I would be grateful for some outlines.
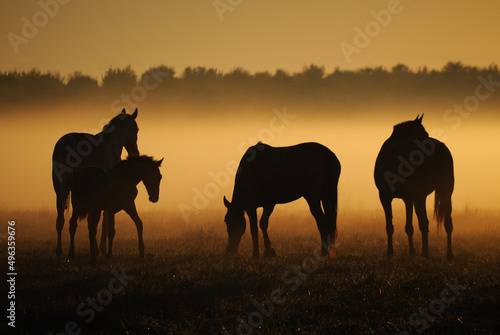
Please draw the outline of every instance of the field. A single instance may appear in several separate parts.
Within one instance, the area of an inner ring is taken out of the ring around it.
[[[129,218],[122,214],[117,216],[114,258],[110,260],[100,257],[96,266],[89,265],[88,235],[85,221],[80,223],[76,241],[77,258],[71,262],[55,256],[55,214],[53,208],[21,211],[1,211],[1,221],[16,220],[16,325],[21,334],[289,334],[439,334],[472,333],[491,334],[500,332],[500,225],[500,213],[492,211],[457,210],[454,215],[455,229],[453,236],[455,259],[451,265],[445,261],[446,234],[443,229],[437,234],[435,220],[430,225],[430,259],[410,258],[402,216],[395,215],[395,257],[390,261],[386,256],[386,239],[382,211],[346,216],[340,214],[337,258],[324,260],[318,259],[315,253],[319,235],[311,216],[306,213],[277,212],[271,218],[269,233],[278,257],[252,260],[249,229],[244,236],[238,256],[230,257],[224,253],[227,236],[222,218],[224,213],[208,213],[203,224],[185,224],[177,215],[160,212],[144,213],[146,257],[142,261],[138,255],[135,227]],[[418,224],[414,223],[416,230],[414,238],[418,254],[421,246]],[[69,243],[66,222],[62,250],[67,254]],[[2,237],[2,259],[6,261],[5,237]]]

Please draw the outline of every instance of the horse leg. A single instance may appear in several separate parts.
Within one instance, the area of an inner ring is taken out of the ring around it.
[[[452,238],[453,224],[451,215],[452,211],[451,194],[450,195],[442,198],[441,201],[443,202],[444,210],[444,225],[447,235],[447,260],[451,262],[453,260],[454,256],[452,250]]]
[[[108,227],[107,231],[108,235],[108,251],[107,255],[109,259],[113,257],[112,248],[113,241],[115,234],[115,226],[114,215],[115,214],[110,211],[105,211],[104,214],[103,223],[106,217],[108,217]],[[101,253],[104,253],[105,250],[101,250]]]
[[[138,247],[141,259],[142,258],[144,258],[144,252],[143,231],[143,223],[141,219],[139,217],[134,202],[133,202],[128,206],[126,206],[125,211],[131,218],[134,222],[135,223],[138,235],[138,239],[139,245]]]
[[[331,231],[331,235],[332,243],[330,250],[329,248],[329,253],[331,257],[336,257],[336,244],[338,232],[337,227],[337,195],[335,190],[334,196],[322,199],[322,203],[323,207],[328,228],[327,229]]]
[[[108,211],[104,211],[103,219],[102,222],[101,239],[99,248],[101,254],[105,254],[106,250],[106,239],[110,237],[108,237],[109,221],[108,223],[109,216],[107,215]]]
[[[322,209],[320,199],[316,199],[306,198],[306,200],[309,206],[311,214],[312,214],[316,221],[322,242],[322,246],[326,245],[329,247],[327,248],[322,247],[322,256],[326,255],[332,247],[332,241],[331,230],[329,231],[325,216]]]
[[[405,230],[408,237],[409,245],[409,252],[410,256],[414,257],[416,254],[414,249],[413,240],[413,235],[414,231],[412,223],[413,215],[413,200],[411,199],[404,199],[404,201],[406,209],[406,223]]]
[[[426,258],[430,257],[429,256],[428,247],[428,231],[429,222],[427,217],[426,208],[426,196],[415,199],[415,209],[417,216],[420,230],[422,234],[422,256]]]
[[[258,234],[257,217],[257,213],[256,209],[251,209],[253,210],[247,210],[247,214],[249,218],[250,223],[250,227],[253,245],[253,257],[257,259],[260,255],[259,246]]]
[[[97,255],[98,251],[97,246],[96,236],[97,232],[97,226],[101,216],[101,211],[93,211],[91,212],[90,212],[87,219],[88,225],[89,234],[90,254],[90,261],[93,265],[94,264],[96,263]]]
[[[272,213],[274,209],[274,205],[270,206],[265,206],[263,209],[263,213],[260,220],[260,227],[262,231],[263,234],[265,250],[264,255],[267,257],[272,257],[276,256],[276,251],[272,248],[271,247],[271,243],[267,231],[269,222],[269,218]]]
[[[393,218],[392,213],[392,204],[391,206],[392,199],[388,197],[382,196],[380,193],[379,197],[384,210],[386,221],[386,230],[388,241],[388,246],[387,253],[389,258],[392,258],[394,254],[393,247],[393,243],[392,239],[394,231],[394,227],[392,221]]]
[[[74,259],[74,238],[77,228],[77,224],[78,218],[76,214],[74,213],[73,213],[71,218],[70,218],[69,222],[70,228],[69,226],[70,238],[70,248],[68,256],[68,260],[70,260]]]
[[[57,191],[56,200],[57,215],[56,224],[57,238],[56,255],[59,256],[62,254],[62,232],[64,225],[64,212],[66,208],[66,204],[69,194],[69,190],[63,189],[58,192]]]

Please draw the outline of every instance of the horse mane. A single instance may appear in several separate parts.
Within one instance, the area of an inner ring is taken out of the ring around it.
[[[425,133],[427,138],[429,136],[428,135],[423,125],[421,124],[415,125],[414,121],[405,121],[395,125],[393,128],[393,132],[391,135],[392,138],[400,138],[415,137],[416,135],[414,134],[412,134],[410,130],[414,129],[414,127],[421,127],[421,128]],[[419,137],[422,135],[417,135]]]
[[[134,162],[154,162],[154,158],[152,156],[142,155],[138,156],[130,155],[124,160],[122,160],[115,166],[120,166],[127,165]]]
[[[102,130],[103,132],[107,129],[113,126],[118,126],[118,124],[128,116],[131,116],[123,112],[121,112],[113,118],[104,126]],[[137,132],[139,129],[136,121],[134,120],[133,119],[132,125]]]

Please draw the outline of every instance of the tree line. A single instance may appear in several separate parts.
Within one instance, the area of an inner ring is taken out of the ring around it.
[[[139,75],[129,66],[125,68],[109,68],[100,79],[76,71],[65,78],[56,72],[43,72],[35,68],[29,71],[8,71],[0,73],[0,98],[4,103],[19,104],[34,102],[46,102],[89,101],[89,99],[107,103],[126,98],[138,102],[204,104],[208,102],[220,104],[267,102],[274,103],[308,103],[313,102],[317,104],[361,104],[382,101],[394,102],[451,101],[473,94],[480,77],[493,82],[500,82],[500,73],[497,65],[493,64],[486,67],[468,66],[458,62],[448,62],[442,69],[438,70],[423,67],[413,70],[404,64],[398,64],[389,69],[382,67],[368,67],[355,70],[343,70],[337,67],[332,73],[327,73],[324,67],[312,64],[304,67],[301,72],[292,73],[279,69],[272,73],[267,71],[251,73],[243,68],[237,68],[225,73],[214,68],[198,67],[187,67],[179,74],[171,67],[163,65],[151,68]],[[500,94],[492,95],[494,101],[499,101]]]

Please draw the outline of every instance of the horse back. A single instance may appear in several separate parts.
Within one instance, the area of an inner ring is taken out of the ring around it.
[[[325,188],[336,189],[340,173],[340,164],[335,154],[323,145],[316,143],[304,143],[288,147],[273,147],[260,143],[248,149],[241,160],[235,182],[235,189],[236,197],[245,197],[251,202],[261,204],[266,203],[283,203],[290,202],[304,196],[322,194]]]
[[[403,198],[406,196],[427,195],[438,188],[446,187],[452,191],[454,182],[453,161],[451,153],[445,144],[436,139],[428,137],[422,137],[420,138],[415,138],[404,141],[396,141],[389,139],[383,144],[376,161],[374,175],[376,185],[380,192],[398,198]]]
[[[106,195],[105,191],[109,184],[105,171],[98,167],[87,167],[79,170],[75,173],[71,198],[74,212],[80,217],[86,216],[91,209],[101,209],[99,204]]]
[[[110,168],[120,161],[120,157],[116,157],[105,141],[102,133],[95,135],[84,133],[68,133],[59,139],[54,148],[52,157],[53,165],[52,174],[54,187],[56,192],[60,184],[66,183],[71,187],[74,172],[86,167],[95,166],[105,169]]]

